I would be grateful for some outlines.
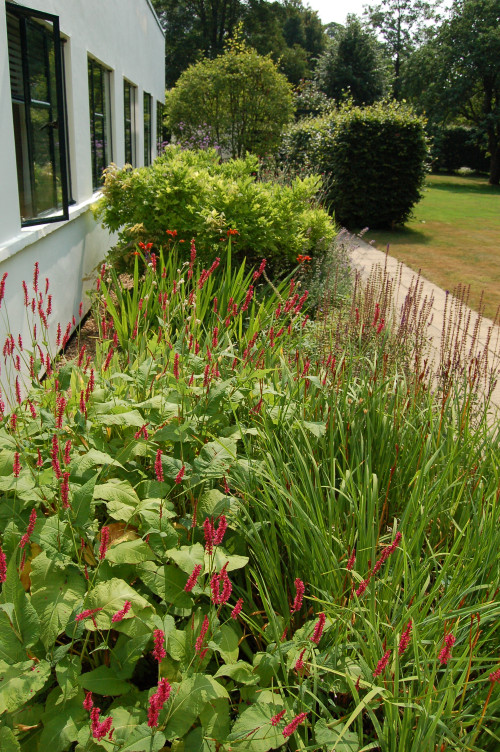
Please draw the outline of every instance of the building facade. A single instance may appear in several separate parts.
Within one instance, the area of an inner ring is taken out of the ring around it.
[[[58,324],[65,330],[68,322],[78,321],[81,300],[84,310],[89,306],[85,294],[91,274],[112,243],[109,233],[94,221],[90,207],[97,197],[102,180],[102,170],[111,162],[139,167],[150,163],[157,152],[157,123],[164,100],[164,35],[149,0],[34,0],[27,5],[0,0],[0,219],[0,278],[7,274],[0,312],[0,345],[9,334],[28,340],[31,332],[27,321],[23,280],[30,285],[36,261],[41,281],[49,280],[53,308],[48,321],[48,340],[53,351]],[[0,386],[8,402],[12,380],[1,357]]]

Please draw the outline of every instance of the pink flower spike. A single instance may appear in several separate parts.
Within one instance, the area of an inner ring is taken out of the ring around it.
[[[155,467],[155,471],[156,477],[159,482],[163,482],[164,480],[163,469],[161,457],[162,453],[160,448],[156,452]]]
[[[209,627],[209,620],[207,615],[205,615],[200,631],[200,633],[195,643],[195,650],[200,656],[202,658],[201,654],[203,645],[204,639]]]
[[[105,557],[107,550],[109,546],[109,539],[110,535],[108,526],[103,526],[101,530],[101,539],[99,551],[99,560],[102,561]]]
[[[185,473],[185,465],[183,465],[179,471],[175,479],[175,483],[178,484],[182,483],[183,478]]]
[[[214,546],[218,546],[221,544],[227,529],[227,521],[225,515],[221,515],[219,519],[219,524],[213,540]]]
[[[304,668],[304,662],[303,658],[306,651],[305,647],[301,652],[298,659],[297,660],[294,667],[295,671],[299,672],[300,671]]]
[[[241,612],[244,600],[242,599],[244,598],[240,598],[237,602],[232,611],[231,612],[231,618],[233,619],[237,619],[237,618]]]
[[[196,584],[202,569],[202,565],[198,563],[194,568],[191,574],[188,579],[184,588],[185,592],[191,592]]]
[[[391,653],[389,649],[378,662],[375,670],[373,673],[373,677],[375,678],[384,672],[389,660]]]
[[[499,683],[500,681],[500,667],[493,672],[489,674],[489,681],[493,683]]]
[[[89,712],[91,711],[93,707],[93,703],[92,692],[86,692],[86,694],[85,698],[83,702],[83,708]]]
[[[0,583],[2,583],[6,581],[7,571],[7,563],[5,554],[3,551],[1,545],[0,548]]]
[[[213,524],[207,516],[203,524],[205,541],[205,549],[207,554],[211,555],[213,552],[214,539],[215,533]]]
[[[302,606],[303,598],[305,590],[305,586],[303,582],[297,577],[294,582],[296,590],[296,593],[294,601],[292,605],[290,613],[293,614],[294,612],[299,611]]]
[[[356,556],[356,550],[354,547],[351,554],[349,557],[346,567],[347,571],[352,571],[355,562]]]
[[[399,656],[402,656],[406,650],[409,644],[411,639],[412,625],[412,620],[410,619],[405,630],[402,635],[399,644],[398,648],[398,652]]]
[[[28,542],[29,542],[35,526],[37,516],[36,514],[36,510],[33,508],[30,514],[30,518],[26,532],[22,537],[20,543],[20,548],[24,548]]]
[[[19,452],[16,451],[14,454],[13,470],[13,474],[15,478],[19,477],[21,469]]]
[[[307,712],[303,712],[296,716],[284,729],[282,733],[285,738],[290,737],[296,730],[299,725],[305,720],[307,716]]]
[[[317,645],[319,644],[323,631],[326,620],[326,615],[322,612],[318,616],[318,620],[315,626],[314,632],[310,640]]]
[[[113,613],[112,620],[111,618],[112,623],[120,622],[126,616],[129,611],[131,607],[131,602],[129,601],[125,601],[123,608],[114,614]]]
[[[272,726],[276,726],[279,724],[286,714],[286,709],[284,709],[271,718],[271,724]]]
[[[442,665],[446,665],[451,657],[451,650],[456,641],[455,636],[451,634],[447,634],[444,639],[444,645],[439,654],[438,659]]]
[[[165,639],[165,635],[162,630],[156,629],[158,630],[154,630],[154,644],[153,657],[160,663],[166,655],[166,651],[164,645]]]
[[[102,606],[97,608],[91,609],[87,609],[83,611],[76,615],[75,620],[76,621],[78,622],[83,621],[89,618],[94,618],[95,614],[102,610]]]

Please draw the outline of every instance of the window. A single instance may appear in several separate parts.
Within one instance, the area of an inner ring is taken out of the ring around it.
[[[163,152],[165,139],[164,139],[163,116],[163,104],[157,100],[156,111],[156,132],[157,154],[159,155]]]
[[[143,104],[144,114],[144,165],[148,165],[151,164],[152,138],[152,125],[151,118],[152,100],[151,95],[144,92],[144,100]]]
[[[68,219],[68,203],[69,199],[67,149],[62,54],[58,17],[8,2],[6,2],[9,64],[21,223],[25,226]]]
[[[125,162],[136,167],[136,151],[135,144],[136,132],[135,119],[136,97],[136,88],[132,84],[125,80],[124,83],[124,131],[125,153]]]
[[[109,71],[90,57],[88,63],[89,95],[91,142],[92,176],[93,189],[98,190],[102,183],[102,177],[103,171],[111,161],[112,157],[110,99],[110,75]]]

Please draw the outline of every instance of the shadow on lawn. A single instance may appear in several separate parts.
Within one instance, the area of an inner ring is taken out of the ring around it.
[[[500,187],[496,185],[490,185],[487,181],[487,176],[459,176],[452,175],[448,176],[435,176],[441,179],[435,180],[428,184],[432,189],[460,194],[469,193],[492,195],[500,195]],[[457,182],[458,179],[464,182]]]

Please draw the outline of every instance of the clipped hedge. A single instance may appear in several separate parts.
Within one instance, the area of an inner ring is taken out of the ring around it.
[[[384,227],[402,224],[410,217],[412,207],[419,201],[427,169],[428,143],[423,121],[404,103],[380,102],[366,108],[354,107],[349,102],[330,115],[302,121],[289,128],[282,142],[281,158],[288,163],[297,163],[323,175],[326,203],[339,222],[349,227]]]
[[[221,241],[227,240],[228,231],[238,231],[233,235],[233,250],[252,259],[265,256],[272,267],[279,270],[294,264],[298,253],[313,256],[322,255],[336,234],[336,228],[327,212],[317,206],[316,195],[322,183],[318,176],[293,179],[290,185],[258,180],[259,163],[257,157],[250,155],[243,158],[221,163],[215,150],[191,151],[172,146],[149,167],[135,170],[112,167],[107,170],[102,197],[95,208],[96,215],[110,231],[118,232],[118,241],[110,253],[110,260],[121,270],[131,269],[137,242],[152,242],[157,249],[168,241],[167,230],[176,231],[177,241],[184,242],[188,256],[190,238],[196,238],[198,252],[205,257],[220,255]]]
[[[430,132],[432,139],[431,153],[433,170],[451,172],[466,167],[479,172],[489,172],[489,160],[478,145],[477,140],[477,132],[473,128],[465,126],[440,126],[434,125]]]

